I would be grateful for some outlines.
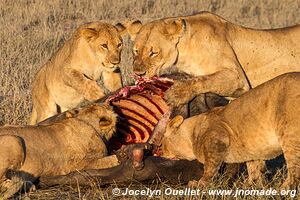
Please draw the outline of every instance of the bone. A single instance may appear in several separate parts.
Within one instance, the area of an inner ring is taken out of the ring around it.
[[[136,148],[132,151],[133,163],[133,168],[136,170],[142,170],[144,166],[143,157],[144,159],[144,149],[140,148]]]
[[[149,144],[153,144],[160,147],[161,141],[166,130],[166,127],[170,119],[171,113],[170,109],[169,111],[167,111],[159,121],[155,127],[152,134],[151,138],[149,140]]]
[[[106,101],[110,103],[115,108],[115,112],[120,116],[119,122],[117,124],[117,130],[116,137],[112,138],[109,145],[112,150],[116,150],[120,148],[121,145],[125,145],[139,143],[144,143],[148,141],[152,134],[155,126],[167,111],[169,108],[163,98],[164,92],[173,84],[174,80],[164,77],[155,77],[151,78],[139,78],[136,82],[134,86],[128,86],[122,89],[117,93],[109,97]]]

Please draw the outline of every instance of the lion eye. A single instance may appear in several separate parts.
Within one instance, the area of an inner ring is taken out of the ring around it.
[[[158,52],[153,52],[151,51],[149,55],[150,57],[154,57],[158,55],[160,53]]]
[[[138,50],[137,49],[133,49],[134,56],[135,55],[139,54],[138,53]]]
[[[108,48],[107,44],[101,44],[102,48],[107,49],[108,49]]]
[[[122,43],[119,43],[117,46],[118,48],[122,47]]]

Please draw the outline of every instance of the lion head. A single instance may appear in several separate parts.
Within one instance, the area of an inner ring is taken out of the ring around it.
[[[176,132],[179,128],[181,124],[182,124],[184,120],[183,116],[179,115],[176,116],[169,121],[166,128],[166,133],[165,131],[164,137],[168,137],[175,133],[176,133]]]
[[[119,63],[120,63],[122,47],[123,47],[122,35],[125,31],[124,27],[116,26],[107,23],[99,22],[93,22],[91,23],[85,24],[79,27],[76,31],[74,35],[76,43],[79,48],[79,57],[83,57],[91,62],[91,60],[95,62],[94,66],[97,67],[101,66],[107,71],[114,71]]]
[[[76,118],[83,121],[88,124],[89,124],[94,127],[96,131],[106,138],[108,140],[110,139],[113,134],[115,130],[117,118],[117,116],[114,112],[112,108],[112,107],[107,104],[103,104],[93,103],[93,104],[86,106],[82,108],[73,109],[68,111],[66,111],[65,117],[68,118]]]
[[[184,119],[180,114],[169,121],[168,125],[167,123],[166,131],[162,140],[162,157],[173,158],[186,159],[191,160],[195,159],[194,153],[193,152],[191,136],[193,133],[193,129],[196,122],[194,119],[195,123],[191,123],[191,118],[184,120]],[[182,148],[177,148],[180,146]]]
[[[164,70],[172,66],[176,63],[178,55],[177,45],[179,41],[182,36],[185,29],[185,24],[184,20],[180,19],[169,18],[169,19],[158,20],[146,24],[142,26],[141,23],[135,22],[126,27],[128,29],[128,33],[134,38],[133,52],[134,56],[133,69],[136,74],[145,76],[150,77],[154,75],[158,75]]]

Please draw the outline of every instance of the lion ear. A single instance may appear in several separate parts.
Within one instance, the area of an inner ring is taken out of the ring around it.
[[[118,32],[122,35],[124,35],[126,32],[126,27],[121,23],[117,23],[115,26]]]
[[[85,39],[90,40],[94,37],[96,37],[98,33],[96,29],[92,28],[84,28],[79,31],[80,32],[80,36],[84,37]]]
[[[99,119],[99,123],[100,129],[104,130],[110,128],[112,126],[113,122],[113,121],[110,117],[104,116],[103,116]]]
[[[167,35],[171,36],[172,37],[177,38],[181,37],[184,32],[186,27],[186,23],[184,19],[174,19],[166,21],[166,27]]]
[[[175,116],[169,123],[168,126],[171,128],[177,128],[182,124],[184,120],[183,116],[179,115]]]
[[[142,26],[142,22],[138,20],[131,20],[133,21],[128,21],[122,24],[123,23],[119,23],[114,26],[116,26],[118,30],[122,30],[123,32],[127,31],[130,36],[131,40],[134,40],[137,34],[140,30]]]

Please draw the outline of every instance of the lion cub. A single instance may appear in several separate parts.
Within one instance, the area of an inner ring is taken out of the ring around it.
[[[226,106],[217,108],[209,112],[195,116],[185,120],[179,116],[172,119],[168,124],[165,137],[162,143],[163,152],[165,157],[176,157],[190,159],[196,159],[204,164],[204,174],[200,181],[190,183],[191,187],[195,184],[206,185],[217,172],[222,162],[231,163],[236,163],[247,162],[248,173],[251,174],[251,166],[259,161],[272,159],[283,153],[287,164],[288,174],[287,178],[282,187],[294,187],[299,183],[300,175],[300,112],[300,73],[295,72],[282,75],[275,78],[251,90],[232,102]]]
[[[108,153],[105,142],[111,138],[115,129],[116,119],[116,115],[108,105],[103,105],[93,104],[81,109],[75,109],[66,113],[66,119],[60,120],[56,122],[45,125],[27,126],[9,126],[0,128],[0,198],[6,198],[14,194],[21,187],[23,182],[27,181],[34,182],[36,178],[43,176],[64,175],[76,170],[101,168],[102,165],[107,165],[100,159],[108,155]],[[7,174],[12,171],[16,174],[8,179]],[[18,181],[14,181],[17,177]]]
[[[39,71],[36,76],[32,86],[32,98],[33,102],[32,115],[30,120],[30,124],[34,124],[58,113],[59,109],[62,112],[74,108],[84,100],[93,101],[98,99],[104,96],[104,88],[99,87],[96,82],[101,76],[105,88],[112,92],[122,87],[121,74],[116,72],[117,66],[120,62],[120,56],[123,42],[121,36],[125,31],[124,27],[111,25],[106,23],[97,22],[81,25],[64,45]]]

